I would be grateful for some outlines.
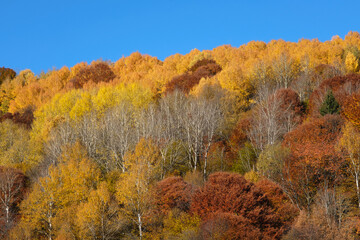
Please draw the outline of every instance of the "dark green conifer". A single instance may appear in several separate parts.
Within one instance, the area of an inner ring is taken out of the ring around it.
[[[326,96],[320,108],[320,114],[323,116],[327,114],[338,114],[340,110],[340,106],[338,102],[336,100],[334,96],[332,90],[328,91]]]

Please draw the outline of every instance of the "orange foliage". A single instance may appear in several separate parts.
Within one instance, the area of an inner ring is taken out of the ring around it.
[[[294,198],[299,206],[308,208],[313,201],[320,184],[325,181],[331,186],[339,182],[343,175],[342,169],[344,164],[344,160],[340,154],[336,151],[335,147],[338,140],[343,122],[339,115],[327,115],[318,119],[311,119],[286,135],[284,139],[283,145],[290,148],[291,153],[285,163],[284,172],[288,185],[292,189],[287,189],[292,192]]]
[[[274,211],[273,205],[269,199],[260,188],[244,179],[241,175],[230,173],[215,173],[210,175],[208,180],[202,189],[197,190],[193,196],[192,201],[191,209],[193,213],[198,215],[206,222],[220,216],[232,227],[222,230],[229,233],[227,236],[233,235],[228,239],[259,239],[261,235],[261,239],[279,239],[284,232],[283,223],[279,214]]]
[[[353,94],[346,99],[343,106],[342,113],[348,121],[349,121],[358,128],[360,128],[360,95],[358,92],[357,94]]]
[[[169,177],[157,183],[155,193],[155,203],[160,212],[167,213],[174,208],[177,208],[183,211],[188,211],[190,207],[192,190],[193,187],[182,179],[181,177]]]

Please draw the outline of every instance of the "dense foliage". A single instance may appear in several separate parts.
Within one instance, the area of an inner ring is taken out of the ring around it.
[[[360,82],[359,65],[360,34],[350,31],[344,40],[337,36],[326,42],[303,39],[296,43],[278,40],[267,43],[253,41],[239,47],[221,46],[211,50],[200,51],[196,49],[185,55],[176,54],[161,61],[156,58],[136,52],[115,62],[95,61],[91,63],[82,63],[36,75],[28,69],[17,73],[8,68],[0,67],[0,239],[278,239],[359,239],[360,231]]]

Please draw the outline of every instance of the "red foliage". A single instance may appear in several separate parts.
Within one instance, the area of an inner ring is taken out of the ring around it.
[[[216,65],[218,66],[216,62],[214,60],[208,59],[203,59],[198,61],[187,71],[190,72],[195,72],[198,68],[209,65],[216,66]],[[216,73],[215,71],[214,76]],[[216,68],[217,70],[217,67]]]
[[[106,63],[102,62],[96,62],[88,66],[87,66],[79,70],[79,71],[75,76],[74,78],[70,80],[67,87],[70,88],[81,88],[87,83],[92,82],[96,84],[102,82],[108,82],[114,79],[115,75],[111,69]]]
[[[235,145],[238,145],[240,148],[248,139],[246,132],[250,129],[251,123],[251,118],[243,118],[239,120],[232,132],[230,138],[230,142]]]
[[[275,99],[278,100],[280,100],[282,102],[281,107],[283,110],[290,110],[294,111],[295,115],[297,115],[299,116],[303,114],[304,110],[303,106],[300,101],[299,95],[293,90],[288,88],[284,88],[276,91],[275,95]]]
[[[205,59],[198,62],[187,72],[186,73],[179,76],[175,76],[172,80],[165,85],[165,94],[170,93],[177,89],[185,93],[188,93],[194,86],[198,84],[201,79],[207,77],[211,77],[215,75],[223,69],[214,61],[212,60],[205,60]]]
[[[360,129],[360,93],[356,93],[358,94],[353,94],[346,99],[343,105],[342,113],[344,117],[358,128]]]
[[[2,122],[7,119],[9,119],[13,121],[14,123],[18,124],[23,125],[28,128],[31,128],[32,123],[34,119],[33,110],[31,107],[29,107],[25,109],[23,113],[15,112],[14,114],[10,113],[7,113],[0,117],[0,122]]]
[[[12,79],[15,78],[16,74],[17,73],[13,70],[9,68],[1,67],[0,70],[0,85],[4,80],[8,79]]]
[[[276,213],[281,216],[280,220],[282,224],[281,230],[279,231],[283,233],[289,230],[295,218],[299,214],[299,210],[293,205],[288,197],[284,193],[280,186],[273,182],[267,179],[264,179],[256,183],[256,186],[261,189],[271,202],[273,205]]]
[[[339,152],[335,149],[343,122],[339,115],[328,115],[317,119],[311,119],[286,135],[283,142],[284,146],[290,147],[291,153],[285,163],[284,173],[291,184],[292,188],[301,207],[305,206],[309,207],[321,183],[326,180],[331,185],[341,180],[344,163],[343,159]]]
[[[251,120],[250,116],[245,118],[241,118],[238,122],[235,127],[232,131],[228,143],[230,146],[226,148],[227,158],[231,159],[235,159],[237,156],[239,150],[244,146],[245,142],[249,140],[247,134],[247,133],[251,126]]]
[[[157,183],[155,190],[155,203],[159,211],[166,214],[173,208],[177,208],[183,211],[188,211],[190,207],[192,190],[193,187],[182,179],[181,177],[169,177]]]
[[[276,213],[274,208],[271,202],[260,189],[253,184],[245,180],[241,175],[230,173],[215,173],[210,175],[206,184],[193,195],[191,208],[192,212],[200,216],[205,222],[213,219],[216,214],[223,214],[233,227],[226,230],[231,232],[232,234],[236,231],[241,232],[246,232],[251,228],[255,236],[260,236],[264,239],[274,238],[278,239],[283,232],[283,223],[280,215]],[[230,238],[233,239],[245,239],[240,237]],[[262,235],[255,235],[258,231]],[[240,234],[247,234],[245,233],[237,233]],[[250,237],[247,239],[254,239]]]
[[[310,97],[309,102],[309,106],[310,114],[314,116],[320,116],[319,108],[323,101],[323,96],[326,94],[327,90],[332,90],[333,94],[340,105],[342,107],[346,99],[352,92],[356,92],[360,87],[360,74],[350,74],[343,76],[337,76],[326,80],[322,82],[318,88],[314,91]]]
[[[327,115],[322,118],[316,119],[312,119],[297,128],[285,136],[283,144],[290,147],[292,156],[299,160],[305,161],[306,164],[310,164],[317,168],[317,171],[334,171],[339,162],[337,151],[335,149],[335,145],[338,139],[343,122],[339,115]]]

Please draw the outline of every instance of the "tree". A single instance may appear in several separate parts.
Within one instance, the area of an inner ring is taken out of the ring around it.
[[[309,111],[312,116],[319,116],[319,110],[325,99],[323,99],[327,96],[328,90],[331,90],[336,100],[340,106],[343,106],[349,95],[356,93],[360,87],[359,81],[360,77],[360,74],[348,74],[344,76],[335,75],[337,76],[325,80],[321,82],[320,86],[314,90],[310,97],[309,102]]]
[[[281,183],[283,179],[283,172],[284,168],[285,160],[288,156],[290,152],[288,148],[284,147],[279,143],[278,144],[272,145],[267,146],[260,154],[256,164],[258,171],[266,177],[278,183]]]
[[[7,113],[0,117],[0,122],[5,121],[3,120],[9,119],[13,121],[14,123],[25,126],[26,128],[30,129],[33,121],[34,119],[33,111],[32,107],[28,107],[24,109],[22,113],[18,112],[13,113],[15,114],[9,113]]]
[[[282,189],[280,185],[268,179],[263,179],[259,180],[261,181],[256,182],[256,186],[262,190],[265,195],[271,202],[273,206],[275,212],[281,216],[281,228],[279,232],[286,233],[291,227],[295,219],[299,215],[299,210],[290,200],[286,195]]]
[[[298,68],[294,60],[286,53],[282,53],[275,62],[274,62],[272,67],[275,74],[275,79],[278,84],[278,86],[286,88],[288,88],[293,80],[297,77],[298,69]]]
[[[198,232],[201,224],[201,220],[198,216],[179,211],[178,209],[173,209],[175,210],[170,211],[166,217],[163,222],[164,226],[162,236],[163,234],[164,239],[194,239],[192,240],[198,239]]]
[[[26,185],[26,178],[23,173],[17,170],[0,166],[0,237],[5,239],[8,234],[9,230],[15,225],[15,223],[19,217],[18,208],[19,210],[19,205],[23,198],[24,192]]]
[[[342,136],[339,142],[339,145],[340,149],[344,150],[347,154],[346,158],[348,162],[350,167],[348,169],[353,177],[355,182],[357,199],[359,211],[360,209],[360,135],[359,130],[350,123],[348,122],[342,130]]]
[[[190,208],[192,191],[193,191],[193,187],[182,179],[181,177],[169,177],[157,183],[154,193],[155,203],[159,211],[166,214],[175,208],[185,212],[188,212]]]
[[[329,186],[333,186],[340,183],[343,176],[344,159],[335,149],[343,122],[339,115],[327,115],[321,118],[312,119],[301,125],[284,137],[283,146],[290,148],[290,155],[285,159],[283,171],[284,181],[280,184],[284,191],[295,204],[301,209],[306,208],[309,212],[312,203],[313,203],[318,190],[324,182],[328,182]]]
[[[12,79],[16,77],[16,72],[13,70],[9,68],[1,67],[0,70],[0,85],[7,79],[13,80]]]
[[[256,151],[257,156],[262,151],[269,145],[273,145],[279,142],[287,132],[294,128],[295,124],[296,126],[295,117],[296,101],[285,101],[287,100],[286,94],[274,93],[267,89],[263,89],[262,91],[258,93],[258,103],[253,110],[251,122],[251,126],[248,131],[247,134]]]
[[[87,158],[86,152],[81,145],[77,143],[73,146],[68,148],[63,154],[58,166],[50,165],[47,176],[41,177],[34,185],[28,196],[21,204],[21,210],[22,218],[20,224],[20,228],[27,229],[27,234],[32,236],[32,238],[46,238],[50,240],[55,239],[58,234],[62,231],[66,231],[69,235],[76,235],[74,219],[78,205],[82,202],[86,202],[91,191],[96,188],[96,184],[100,181],[100,172],[96,165],[91,160]]]
[[[346,100],[344,104],[343,110],[342,112],[345,118],[355,126],[359,129],[360,129],[360,94],[351,94]]]
[[[213,143],[216,135],[221,128],[223,121],[223,112],[220,104],[216,98],[209,101],[202,98],[196,98],[194,99],[189,99],[186,103],[183,115],[181,118],[181,122],[184,129],[185,130],[184,137],[188,154],[189,164],[195,172],[199,166],[201,170],[200,160],[204,158],[204,164],[202,168],[204,179],[207,177],[207,163],[209,150]]]
[[[152,204],[150,189],[151,185],[158,177],[158,164],[160,157],[159,151],[151,140],[141,139],[135,149],[134,153],[128,153],[125,157],[125,164],[127,171],[122,176],[118,183],[116,195],[118,202],[124,206],[122,210],[125,215],[137,226],[139,238],[142,239],[144,235],[145,220],[149,215]]]
[[[211,77],[215,75],[223,69],[213,60],[203,59],[194,64],[189,70],[189,71],[184,74],[175,77],[169,82],[165,85],[165,93],[170,93],[176,90],[183,91],[181,92],[187,93],[196,85],[197,85],[202,78]]]
[[[79,209],[76,214],[76,223],[80,230],[79,236],[83,239],[100,239],[104,240],[109,239],[115,239],[120,233],[124,221],[119,215],[119,211],[118,207],[116,203],[112,197],[105,182],[100,182],[98,189],[91,191],[87,202],[82,203],[79,205]]]
[[[115,78],[115,74],[114,74],[109,66],[104,62],[93,62],[90,66],[85,66],[79,70],[75,76],[69,83],[69,87],[72,86],[75,88],[81,88],[87,83],[88,83],[92,82],[96,84],[100,82],[108,82]]]
[[[347,56],[346,54],[345,62],[346,68],[348,72],[357,72],[359,68],[359,61],[356,57],[352,52],[348,52]]]
[[[243,147],[238,150],[236,156],[237,154],[236,159],[232,167],[234,171],[243,174],[255,169],[256,163],[256,154],[255,150],[253,146],[249,141],[245,142]]]
[[[172,171],[177,171],[180,169],[187,169],[191,167],[188,163],[184,134],[183,129],[182,115],[188,100],[182,92],[176,91],[164,97],[159,101],[157,116],[151,119],[156,121],[155,129],[153,138],[157,141],[162,159],[162,166],[163,178],[168,173]]]
[[[28,160],[30,153],[31,149],[29,144],[30,140],[29,131],[25,128],[16,124],[9,120],[6,120],[0,123],[0,132],[1,136],[0,141],[0,165],[10,167],[21,169],[24,171],[29,170],[29,165]]]
[[[254,239],[254,236],[263,237],[263,239],[274,238],[279,239],[284,231],[280,231],[282,225],[280,220],[281,216],[274,212],[271,201],[266,197],[262,191],[253,184],[247,181],[241,176],[237,174],[225,173],[215,173],[210,175],[208,180],[203,187],[195,192],[193,196],[191,208],[192,212],[199,215],[203,221],[216,218],[216,214],[224,214],[224,217],[234,223],[230,225],[232,228],[223,231],[228,231],[237,232],[242,235],[246,239]],[[242,239],[236,237],[232,239]],[[248,230],[252,233],[247,233]]]
[[[338,114],[340,111],[340,106],[338,102],[336,100],[334,96],[332,90],[328,91],[326,97],[325,95],[325,99],[320,108],[320,114],[323,116],[327,114]]]

